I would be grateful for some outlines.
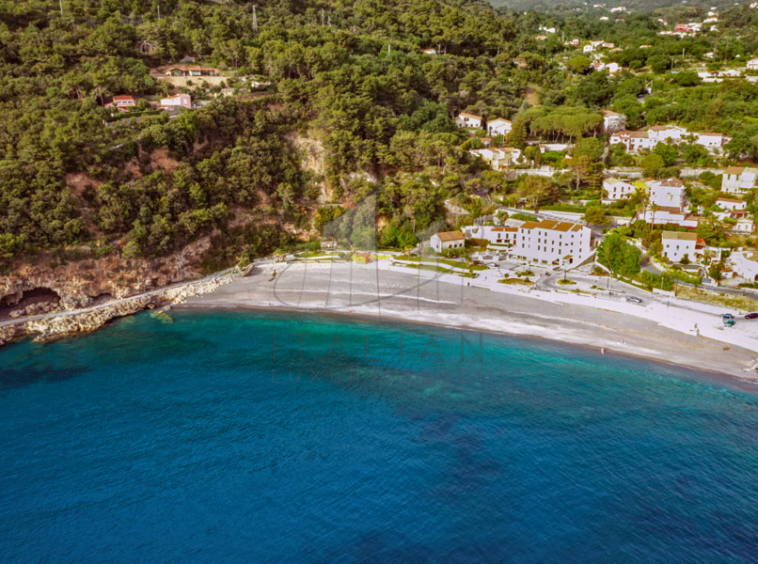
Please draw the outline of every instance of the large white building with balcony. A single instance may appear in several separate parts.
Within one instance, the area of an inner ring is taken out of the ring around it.
[[[518,231],[516,243],[511,253],[516,257],[528,261],[557,266],[571,267],[579,265],[591,254],[591,229],[574,223],[549,220],[543,220],[539,222],[528,221],[521,225]]]

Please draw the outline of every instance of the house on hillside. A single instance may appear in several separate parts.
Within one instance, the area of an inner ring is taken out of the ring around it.
[[[663,249],[663,256],[673,263],[679,263],[685,255],[690,259],[695,259],[697,239],[697,234],[689,232],[663,231],[661,241]]]
[[[730,259],[734,271],[740,276],[749,281],[758,281],[758,252],[746,251],[747,252],[733,253],[731,254]]]
[[[432,236],[430,242],[431,246],[436,252],[440,253],[446,250],[455,249],[463,249],[465,245],[465,235],[460,231],[451,231],[449,232],[441,232]]]
[[[136,98],[130,95],[118,95],[113,97],[102,106],[107,109],[116,108],[120,112],[126,112],[130,109],[136,106],[138,102]]]
[[[512,122],[506,119],[502,118],[497,118],[487,122],[487,134],[491,137],[495,136],[500,135],[506,136],[512,129]]]
[[[472,129],[484,129],[484,118],[478,115],[464,112],[461,112],[455,120],[456,124],[459,128]]]
[[[724,172],[722,182],[722,191],[731,194],[742,194],[756,187],[756,182],[758,179],[758,169],[750,167],[728,167]]]
[[[179,94],[160,99],[160,109],[167,110],[176,110],[180,108],[192,109],[192,100],[190,94]]]
[[[216,76],[220,76],[219,72],[216,69],[207,67],[193,67],[169,67],[164,72],[165,76],[182,76],[187,77]]]
[[[754,58],[756,59],[752,59],[747,62],[746,66],[748,70],[758,70],[758,58]]]
[[[607,178],[603,180],[603,189],[605,193],[602,203],[607,203],[632,198],[630,197],[636,193],[636,188],[634,185],[627,181],[616,178]]]
[[[628,152],[635,153],[645,149],[653,150],[658,143],[670,143],[677,144],[691,139],[695,143],[701,145],[713,154],[720,154],[724,146],[732,139],[722,133],[691,133],[679,126],[669,124],[661,126],[651,126],[645,130],[635,131],[619,131],[613,134],[610,139],[611,144],[622,143]]]
[[[720,197],[715,201],[715,205],[722,210],[729,211],[742,211],[746,210],[747,203],[743,200],[736,199],[730,198]]]
[[[601,114],[603,118],[603,131],[607,134],[612,134],[625,128],[627,119],[625,115],[608,110],[601,110]]]

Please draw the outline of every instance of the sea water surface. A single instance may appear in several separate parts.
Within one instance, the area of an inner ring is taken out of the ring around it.
[[[145,314],[122,320],[91,336],[45,345],[22,343],[0,350],[0,562],[291,563],[379,562],[648,563],[758,563],[758,397],[681,369],[530,340],[457,331],[288,314],[178,312],[173,323]]]

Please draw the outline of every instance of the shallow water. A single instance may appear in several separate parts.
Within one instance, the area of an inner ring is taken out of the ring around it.
[[[0,562],[609,562],[758,562],[758,397],[679,368],[597,354],[589,350],[506,337],[454,331],[406,325],[390,325],[289,314],[179,312],[171,325],[145,314],[122,320],[91,336],[48,345],[20,344],[0,350]]]

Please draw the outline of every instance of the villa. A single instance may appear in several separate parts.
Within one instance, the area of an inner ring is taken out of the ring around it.
[[[177,109],[179,108],[192,109],[192,100],[190,94],[178,94],[160,100],[160,109],[169,110]]]
[[[619,131],[613,134],[610,139],[610,144],[622,144],[629,153],[636,153],[642,150],[653,150],[658,143],[669,143],[678,144],[691,138],[695,144],[701,145],[713,154],[720,154],[723,147],[732,139],[722,133],[690,133],[684,128],[674,125],[666,125],[664,126],[651,126],[647,130],[633,131]]]
[[[464,112],[461,112],[455,120],[456,124],[459,128],[472,129],[484,129],[484,118],[478,115]]]
[[[557,266],[575,266],[581,264],[589,255],[591,251],[591,230],[578,224],[551,220],[543,220],[539,222],[533,221],[527,221],[520,226],[515,246],[513,250],[513,255],[524,260]]]
[[[714,204],[722,210],[729,211],[738,211],[745,210],[747,205],[745,201],[737,199],[730,198],[718,197]]]
[[[486,161],[493,170],[500,170],[520,163],[523,155],[520,149],[513,147],[508,147],[504,148],[488,148],[471,150],[470,153],[480,157]]]
[[[625,128],[627,120],[626,116],[609,110],[603,110],[600,112],[603,117],[603,131],[608,134],[612,134]]]
[[[690,259],[694,259],[696,250],[697,240],[697,234],[688,232],[663,231],[661,241],[663,248],[663,255],[673,263],[678,263],[686,256]]]
[[[742,194],[751,189],[755,188],[758,175],[758,169],[747,167],[728,167],[724,172],[722,182],[722,191],[731,194]]]
[[[746,66],[748,70],[758,70],[758,58],[756,58],[748,61]]]
[[[492,137],[499,135],[507,135],[512,129],[512,122],[506,119],[502,118],[498,118],[487,122],[487,134]]]
[[[738,253],[733,253],[730,257],[733,269],[738,275],[747,280],[752,281],[758,281],[758,252],[750,251]]]
[[[131,108],[137,106],[137,99],[130,95],[118,95],[112,97],[110,101],[106,102],[103,107],[107,109],[114,108],[114,107],[120,112],[127,112]]]
[[[607,178],[603,180],[603,189],[605,193],[603,200],[604,203],[628,199],[636,192],[636,187],[629,182],[616,178]]]

